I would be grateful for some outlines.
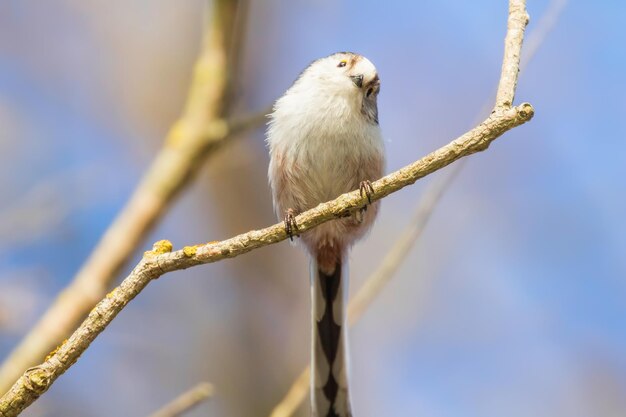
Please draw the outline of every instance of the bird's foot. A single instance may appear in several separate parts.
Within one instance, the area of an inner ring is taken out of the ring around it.
[[[299,237],[298,231],[298,227],[295,219],[295,215],[296,215],[294,210],[290,208],[286,211],[284,219],[285,232],[286,232],[290,240],[293,241],[294,234]]]
[[[361,197],[366,196],[368,201],[369,202],[354,213],[354,217],[357,223],[362,223],[364,217],[364,213],[367,211],[368,207],[372,202],[371,197],[374,191],[372,184],[369,180],[365,180],[360,182],[359,189]]]
[[[361,197],[365,194],[368,200],[368,204],[371,204],[371,197],[374,192],[374,190],[372,184],[369,180],[363,180],[365,181],[361,181],[359,185],[359,189]],[[366,211],[367,207],[367,206],[363,207]]]

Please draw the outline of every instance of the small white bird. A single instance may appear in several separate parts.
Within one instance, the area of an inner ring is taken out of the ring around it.
[[[381,178],[384,168],[384,146],[378,122],[377,97],[380,86],[378,74],[373,64],[363,56],[348,52],[340,52],[313,62],[275,104],[269,125],[267,139],[270,154],[269,179],[272,190],[274,206],[280,218],[284,217],[288,234],[298,233],[293,216],[357,188],[369,196],[372,190],[370,181]],[[374,221],[378,208],[375,203],[348,217],[327,222],[302,235],[302,241],[311,258],[312,342],[311,387],[312,413],[314,417],[351,417],[348,387],[346,340],[347,255],[351,245],[368,231]]]

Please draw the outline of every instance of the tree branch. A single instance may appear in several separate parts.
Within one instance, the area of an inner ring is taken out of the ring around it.
[[[509,15],[507,25],[507,32],[504,43],[505,47],[500,79],[496,96],[496,108],[502,107],[505,108],[512,106],[516,89],[520,65],[521,49],[523,41],[525,29],[529,21],[529,16],[526,10],[526,0],[509,0]]]
[[[109,290],[120,269],[124,266],[157,222],[166,212],[171,202],[189,182],[207,157],[230,137],[248,128],[261,124],[263,119],[257,115],[230,124],[224,118],[224,104],[228,91],[228,46],[239,1],[215,0],[211,16],[206,32],[203,50],[196,63],[185,109],[182,116],[173,126],[167,136],[164,145],[125,206],[103,236],[70,284],[64,289],[35,326],[7,358],[0,368],[0,394],[5,393],[24,370],[37,363],[51,350],[70,334],[93,307]]]
[[[27,370],[0,400],[0,417],[13,417],[18,415],[48,389],[55,380],[74,364],[91,343],[129,302],[151,281],[168,272],[238,256],[249,251],[284,240],[287,236],[282,222],[267,228],[242,234],[227,240],[192,246],[173,252],[171,243],[164,241],[157,242],[152,251],[146,252],[143,258],[127,278],[101,301],[96,306],[70,338],[49,355],[43,363]],[[496,106],[490,116],[478,126],[446,145],[415,162],[373,183],[374,191],[371,198],[375,201],[412,184],[419,179],[465,156],[487,149],[491,142],[507,131],[530,120],[535,112],[528,102],[512,108],[509,101],[513,99],[519,65],[519,56],[527,17],[524,0],[510,0],[510,11],[503,66]],[[324,222],[344,216],[364,206],[368,200],[355,191],[351,191],[295,217],[300,234]],[[512,37],[509,32],[518,30],[518,34]]]

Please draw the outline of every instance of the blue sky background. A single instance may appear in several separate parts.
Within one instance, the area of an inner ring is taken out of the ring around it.
[[[534,104],[535,119],[496,141],[488,151],[471,157],[440,203],[419,243],[388,287],[351,332],[353,406],[358,417],[390,416],[469,417],[606,417],[626,414],[626,81],[626,53],[623,25],[626,3],[619,1],[587,2],[571,0],[521,77],[516,99]],[[203,1],[141,0],[126,2],[1,0],[0,13],[0,358],[6,355],[72,277],[132,191],[181,109],[202,30]],[[236,259],[171,274],[154,283],[126,308],[83,356],[24,416],[143,416],[200,380],[216,384],[217,397],[188,415],[242,417],[267,415],[308,360],[308,290],[306,258],[285,242]],[[252,4],[235,108],[240,112],[260,109],[280,95],[310,61],[338,50],[355,50],[373,60],[381,75],[380,120],[387,141],[388,171],[398,169],[453,139],[473,125],[498,83],[508,2],[501,0],[417,2],[386,1],[271,0]],[[261,128],[219,151],[137,254],[158,239],[169,238],[177,246],[224,238],[275,222],[265,175],[268,161]],[[430,177],[386,199],[374,231],[352,254],[352,289],[358,288],[407,224]],[[529,0],[530,34],[551,2]]]

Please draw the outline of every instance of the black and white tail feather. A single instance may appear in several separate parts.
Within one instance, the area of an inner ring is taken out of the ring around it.
[[[346,307],[346,302],[348,290],[348,272],[347,263],[339,260],[331,274],[326,273],[319,268],[316,260],[312,257],[310,270],[311,278],[312,327],[311,366],[311,401],[313,417],[352,417],[348,387],[348,369]]]

